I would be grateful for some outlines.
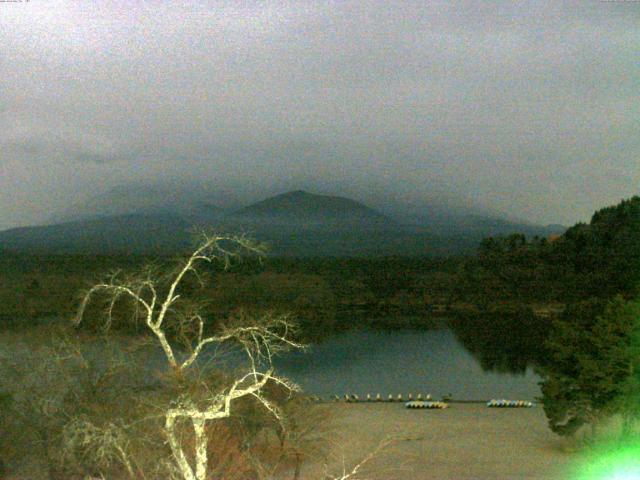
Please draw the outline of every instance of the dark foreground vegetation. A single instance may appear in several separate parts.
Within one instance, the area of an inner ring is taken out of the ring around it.
[[[193,279],[185,288],[192,294],[208,300],[206,309],[212,320],[224,318],[240,308],[253,311],[279,311],[293,313],[309,331],[348,328],[350,323],[375,319],[382,321],[391,318],[415,317],[426,320],[430,310],[442,310],[453,301],[448,296],[447,286],[441,283],[455,270],[457,261],[452,262],[393,257],[378,259],[353,259],[319,258],[297,259],[270,258],[266,260],[244,259],[226,271],[221,265],[208,265],[202,268],[208,280],[203,286]],[[172,262],[173,257],[117,256],[27,256],[5,253],[0,260],[0,316],[3,328],[18,327],[23,321],[29,326],[36,319],[69,318],[74,315],[79,301],[78,293],[110,271],[133,271],[149,263],[160,265]]]
[[[300,330],[295,341],[318,341],[324,336],[350,328],[367,327],[394,328],[430,328],[448,325],[487,370],[522,372],[533,366],[542,378],[543,405],[552,431],[565,435],[575,434],[588,424],[594,427],[611,416],[622,416],[626,435],[634,434],[640,395],[640,307],[638,303],[640,280],[640,196],[596,212],[589,224],[576,224],[560,236],[530,238],[518,234],[483,240],[474,256],[439,259],[399,257],[363,258],[265,258],[249,255],[230,265],[203,262],[197,275],[184,276],[179,293],[183,306],[198,305],[204,336],[258,318],[295,318]],[[165,419],[157,407],[186,396],[202,403],[207,395],[195,385],[205,385],[209,393],[237,378],[218,369],[189,376],[178,375],[152,382],[139,371],[146,355],[137,341],[149,332],[137,302],[131,298],[97,298],[84,309],[82,333],[61,326],[77,316],[81,292],[107,278],[119,282],[131,281],[131,272],[145,271],[152,278],[169,279],[163,267],[175,260],[170,257],[72,255],[25,255],[5,251],[0,254],[0,325],[14,350],[4,352],[0,400],[3,414],[2,457],[13,465],[29,445],[37,445],[50,479],[113,472],[113,478],[190,478],[169,470],[176,456],[167,449]],[[222,478],[269,478],[266,472],[286,471],[297,478],[308,448],[317,457],[323,443],[314,436],[323,429],[299,395],[285,392],[276,384],[264,385],[265,398],[283,412],[288,423],[279,422],[252,397],[239,400],[233,415],[205,428],[210,458],[218,458],[215,468],[225,468]],[[188,314],[189,321],[176,321],[165,333],[173,344],[199,334]],[[175,430],[185,451],[193,452],[198,438],[182,423]],[[119,341],[104,339],[105,312],[109,312],[109,330]],[[96,357],[93,345],[109,357]],[[217,478],[212,469],[207,478]]]
[[[217,325],[208,325],[202,304],[192,295],[181,296],[194,287],[186,281],[201,283],[200,265],[217,262],[227,265],[240,254],[260,254],[260,247],[245,239],[204,235],[190,255],[177,261],[173,269],[148,266],[135,273],[114,272],[84,291],[72,325],[45,325],[1,338],[1,458],[27,478],[131,478],[201,480],[220,478],[228,479],[300,478],[303,460],[309,455],[322,458],[326,442],[318,415],[292,383],[274,372],[271,358],[284,350],[305,348],[297,339],[297,326],[286,315],[266,314],[256,317],[246,314]],[[200,358],[208,347],[235,355],[233,364],[222,364],[217,357]],[[114,337],[118,330],[130,334],[125,337]],[[130,329],[122,328],[124,321],[136,326]]]

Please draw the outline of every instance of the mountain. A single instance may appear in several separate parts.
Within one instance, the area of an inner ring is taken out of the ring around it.
[[[178,216],[160,215],[132,214],[95,218],[52,225],[15,228],[0,232],[0,245],[5,249],[14,251],[61,254],[72,253],[168,253],[183,249],[189,245],[190,237],[188,231],[190,224]]]
[[[540,226],[518,223],[495,217],[457,211],[429,214],[421,220],[410,223],[397,221],[394,217],[349,198],[314,194],[299,190],[273,196],[236,210],[219,209],[209,190],[175,186],[128,186],[114,189],[66,210],[53,225],[9,229],[0,232],[0,247],[15,251],[65,253],[114,253],[118,252],[145,253],[175,252],[189,246],[194,228],[205,228],[231,234],[246,234],[269,244],[273,255],[317,256],[444,255],[473,252],[485,236],[515,233],[544,236],[560,231]]]
[[[343,197],[312,194],[301,190],[297,190],[274,196],[245,207],[233,213],[233,217],[240,221],[266,222],[290,225],[328,225],[333,226],[357,224],[362,225],[386,225],[395,223],[392,219],[367,206],[354,200]]]
[[[547,236],[550,235],[561,235],[566,232],[567,228],[567,227],[560,224],[549,224],[543,227],[548,234]]]

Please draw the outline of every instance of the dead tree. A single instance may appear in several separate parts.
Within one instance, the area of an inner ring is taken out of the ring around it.
[[[198,277],[197,264],[219,261],[228,266],[231,259],[243,254],[263,254],[261,247],[242,237],[204,235],[191,255],[182,261],[174,272],[163,280],[152,268],[137,276],[112,275],[105,281],[90,288],[84,296],[74,322],[79,326],[85,315],[85,311],[92,298],[98,294],[106,296],[108,303],[104,326],[107,330],[111,326],[114,307],[120,298],[127,298],[132,301],[136,311],[163,351],[169,367],[178,377],[182,377],[197,364],[197,360],[207,346],[234,343],[241,347],[247,358],[247,369],[229,384],[198,400],[186,393],[173,400],[170,405],[163,407],[164,427],[178,476],[185,480],[206,480],[209,460],[207,452],[208,438],[206,434],[207,423],[229,417],[235,401],[243,397],[253,397],[280,421],[282,412],[264,394],[264,387],[269,383],[276,384],[290,391],[298,389],[296,385],[275,374],[272,361],[274,355],[284,350],[304,348],[301,344],[292,339],[295,328],[286,316],[267,316],[246,324],[223,327],[215,334],[206,334],[205,320],[199,310],[181,301],[180,288],[188,274]],[[195,440],[195,453],[187,452],[177,431],[177,424],[181,419],[191,423]],[[182,344],[179,348],[167,331],[177,331]]]

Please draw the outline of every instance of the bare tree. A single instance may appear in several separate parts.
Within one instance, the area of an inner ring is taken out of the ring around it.
[[[372,480],[371,477],[363,476],[363,469],[373,460],[379,457],[381,453],[391,445],[397,442],[399,438],[392,436],[387,436],[380,441],[376,447],[365,456],[356,464],[349,468],[343,463],[341,471],[337,474],[332,474],[325,471],[325,480]]]
[[[263,248],[243,237],[203,235],[200,242],[191,255],[182,261],[174,272],[164,278],[151,268],[138,275],[126,276],[119,273],[112,274],[106,281],[95,285],[85,293],[75,320],[76,327],[82,323],[87,306],[97,293],[106,296],[108,304],[104,326],[107,330],[111,325],[115,305],[123,297],[132,301],[137,315],[141,316],[147,328],[161,347],[168,364],[176,378],[184,379],[190,371],[196,370],[197,362],[206,346],[230,343],[240,346],[247,359],[246,369],[229,383],[214,391],[204,384],[204,394],[194,395],[188,390],[183,392],[163,409],[164,427],[174,464],[180,477],[185,480],[206,480],[209,465],[207,423],[231,416],[233,402],[244,397],[254,398],[278,420],[283,419],[280,410],[264,393],[266,384],[276,384],[289,391],[297,390],[298,386],[275,374],[272,361],[275,354],[291,348],[300,349],[304,346],[292,339],[296,326],[285,316],[266,316],[247,324],[224,326],[215,334],[207,334],[208,328],[197,304],[181,300],[180,289],[187,275],[193,275],[199,280],[197,264],[219,261],[228,266],[231,259],[242,254],[263,254]],[[190,423],[195,440],[195,452],[187,451],[176,426],[181,419]],[[180,339],[181,346],[177,347],[175,339]],[[178,332],[171,336],[167,332]]]

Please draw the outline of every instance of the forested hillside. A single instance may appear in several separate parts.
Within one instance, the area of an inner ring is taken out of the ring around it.
[[[484,239],[479,248],[477,256],[466,264],[468,282],[477,285],[476,295],[519,300],[529,299],[565,302],[593,297],[606,298],[619,293],[629,297],[637,293],[640,282],[640,197],[636,196],[616,205],[604,208],[594,213],[589,224],[579,223],[570,228],[561,236],[527,238],[520,234]]]

